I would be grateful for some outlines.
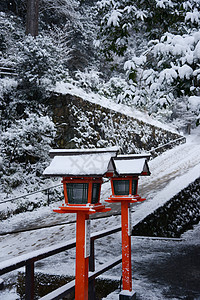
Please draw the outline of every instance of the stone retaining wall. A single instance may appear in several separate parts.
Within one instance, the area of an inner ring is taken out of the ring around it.
[[[134,227],[132,233],[133,235],[146,236],[172,237],[180,237],[186,230],[191,229],[194,224],[198,224],[200,220],[200,177],[193,182],[194,183],[189,184],[186,188],[181,191],[170,200],[161,207],[160,207],[153,213],[149,215],[143,220]]]
[[[167,143],[180,137],[180,135],[170,132],[126,115],[90,102],[86,101],[79,97],[68,94],[64,95],[60,94],[53,94],[49,100],[49,106],[53,120],[57,128],[56,147],[60,148],[103,147],[118,145],[121,149],[121,153],[138,153],[142,151],[148,151],[151,149]]]

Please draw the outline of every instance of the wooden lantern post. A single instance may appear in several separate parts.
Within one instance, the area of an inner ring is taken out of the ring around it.
[[[119,298],[121,300],[129,300],[136,299],[136,293],[132,289],[132,277],[131,254],[131,213],[130,204],[144,201],[146,199],[141,197],[137,194],[138,184],[138,175],[150,175],[149,169],[147,163],[147,159],[150,156],[138,155],[125,155],[123,156],[118,156],[114,158],[115,172],[113,176],[109,176],[111,182],[112,194],[106,201],[110,203],[119,202],[121,203],[121,216],[122,238],[122,279],[123,291],[120,293]]]
[[[53,150],[49,153],[53,159],[49,167],[44,171],[44,175],[49,176],[63,176],[62,184],[63,182],[65,202],[62,206],[54,210],[54,212],[61,213],[77,213],[76,230],[76,253],[75,296],[75,300],[88,300],[88,271],[90,251],[90,224],[89,215],[98,212],[105,212],[111,210],[111,208],[106,207],[100,203],[100,194],[102,181],[102,177],[106,174],[112,157],[115,157],[118,149],[115,147],[112,148],[71,150]]]

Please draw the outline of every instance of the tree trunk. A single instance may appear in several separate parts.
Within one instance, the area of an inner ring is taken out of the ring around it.
[[[39,6],[39,0],[27,0],[27,11],[26,28],[26,32],[27,36],[29,34],[35,37],[38,35],[38,24]]]

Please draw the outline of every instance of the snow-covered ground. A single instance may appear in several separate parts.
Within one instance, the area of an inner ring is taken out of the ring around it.
[[[200,279],[200,224],[195,226],[193,230],[190,230],[182,236],[181,240],[165,239],[138,238],[133,236],[132,241],[132,255],[133,277],[133,288],[136,292],[137,300],[165,300],[169,299],[173,300],[178,299],[185,299],[200,300],[200,287],[199,283]],[[119,289],[105,298],[107,300],[114,300],[118,299]],[[120,274],[120,268],[114,272]]]
[[[187,138],[187,143],[176,147],[166,152],[149,162],[151,176],[147,177],[141,178],[139,184],[140,189],[138,193],[147,198],[146,202],[131,207],[134,211],[132,215],[133,224],[137,223],[147,215],[160,206],[197,178],[200,177],[200,129],[196,129],[192,135]],[[142,266],[146,263],[148,268],[148,263],[156,261],[162,265],[162,258],[166,261],[177,248],[180,254],[182,250],[185,252],[192,247],[200,247],[200,237],[197,228],[189,234],[185,233],[184,241],[180,242],[142,239],[136,238],[132,238],[133,250],[133,265],[137,268],[134,274],[134,287],[142,299],[185,299],[183,298],[169,298],[170,291],[168,288],[171,283],[152,282],[151,276],[148,277],[145,273],[152,274],[148,270],[143,272]],[[69,240],[75,237],[75,223],[59,225],[54,227],[9,235],[9,234],[0,237],[0,262],[26,253]],[[29,212],[18,215],[1,222],[0,232],[4,232],[31,226],[52,224],[75,221],[75,215],[61,215],[52,212],[52,206],[39,209],[33,212]],[[51,274],[64,274],[70,275],[74,274],[74,266],[75,250],[70,250],[67,254],[63,253],[51,258],[36,263],[36,271],[39,271]],[[112,236],[99,240],[96,245],[97,266],[120,254],[120,232]],[[101,219],[92,220],[91,225],[93,232],[112,227],[120,224],[120,216],[116,215]],[[110,194],[110,186],[108,182],[103,185],[102,200],[106,199]],[[109,272],[108,276],[115,276],[120,277],[120,266]],[[112,297],[107,299],[118,299],[114,293]],[[0,292],[0,298],[2,300],[1,293],[5,297],[5,292]],[[16,295],[9,299],[15,299]],[[160,272],[160,268],[155,272]],[[6,279],[10,275],[5,275]],[[153,265],[149,264],[149,268]]]
[[[132,237],[132,255],[133,277],[133,288],[137,294],[137,300],[148,300],[187,299],[200,300],[200,288],[199,284],[200,276],[200,224],[183,235],[181,240]],[[57,255],[52,258],[41,261],[36,264],[36,271],[51,274],[67,275],[74,274],[74,266],[75,250],[70,251]],[[95,245],[97,261],[97,266],[119,255],[121,251],[120,238],[120,232],[112,236],[99,240]],[[119,265],[101,277],[120,281],[121,275],[121,265]],[[7,290],[0,292],[0,299],[12,300],[19,299],[14,289],[10,291]],[[103,299],[105,300],[117,300],[119,296],[119,289]],[[9,280],[9,275],[2,276],[6,281]]]

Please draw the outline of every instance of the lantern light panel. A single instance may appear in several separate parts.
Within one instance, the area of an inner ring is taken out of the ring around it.
[[[137,195],[138,185],[138,180],[139,176],[140,176],[150,175],[150,173],[147,161],[149,160],[150,156],[151,155],[145,154],[138,154],[134,155],[132,154],[130,155],[120,155],[113,158],[112,157],[115,173],[114,171],[113,175],[109,176],[111,180],[112,196],[115,197],[128,196],[132,196]]]

